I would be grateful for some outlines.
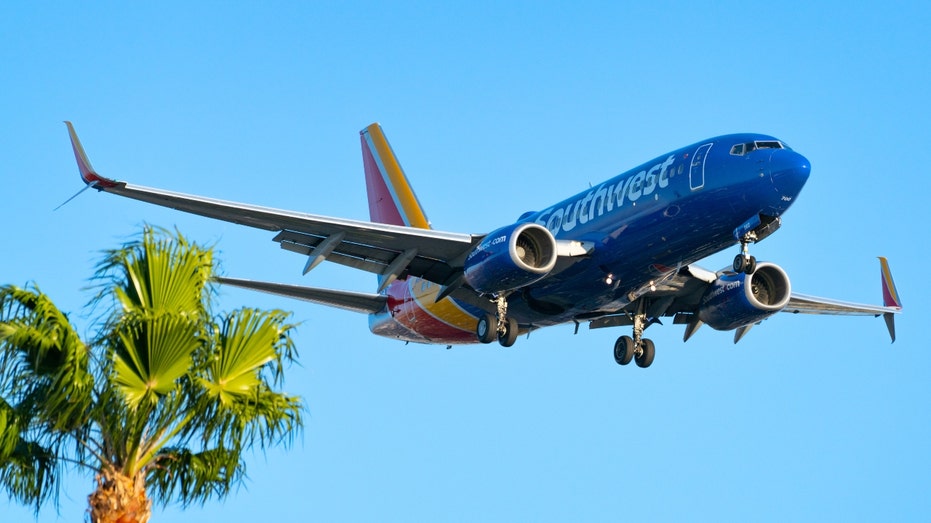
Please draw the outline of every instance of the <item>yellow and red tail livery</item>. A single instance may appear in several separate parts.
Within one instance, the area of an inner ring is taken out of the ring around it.
[[[373,222],[427,229],[431,228],[421,205],[379,124],[373,123],[360,132],[366,185],[370,212],[370,217]]]

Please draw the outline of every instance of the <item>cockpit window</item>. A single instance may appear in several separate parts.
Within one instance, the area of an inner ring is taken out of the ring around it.
[[[744,155],[758,149],[790,149],[783,143],[776,140],[759,140],[735,145],[730,149],[730,154],[740,156]]]
[[[756,141],[754,143],[756,149],[780,149],[784,148],[782,143],[778,141]]]

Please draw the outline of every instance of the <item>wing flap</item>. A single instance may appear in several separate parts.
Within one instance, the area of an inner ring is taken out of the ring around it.
[[[326,259],[334,263],[376,274],[383,274],[406,250],[382,248],[371,245],[365,245],[345,240],[340,241],[335,247],[324,247],[325,238],[296,231],[287,230],[279,233],[274,239],[283,249],[311,257],[316,256],[318,249],[326,249]],[[432,256],[426,256],[418,246],[416,256],[407,263],[406,268],[397,276],[402,279],[409,275],[420,277],[436,283],[444,284],[457,271],[451,260],[438,259]]]

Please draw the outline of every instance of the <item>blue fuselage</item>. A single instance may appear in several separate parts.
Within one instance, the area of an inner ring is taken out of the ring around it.
[[[808,160],[771,136],[755,134],[732,134],[711,139],[668,153],[541,211],[523,216],[522,221],[535,222],[549,229],[558,240],[575,240],[595,244],[590,256],[584,263],[577,263],[509,297],[509,312],[521,322],[542,326],[561,323],[592,313],[617,311],[630,303],[631,296],[670,269],[689,264],[736,244],[735,230],[757,217],[779,218],[794,201],[807,180],[810,170]]]

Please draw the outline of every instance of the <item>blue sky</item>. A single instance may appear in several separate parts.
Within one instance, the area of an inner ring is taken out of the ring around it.
[[[249,457],[247,484],[230,498],[198,508],[157,507],[153,522],[291,520],[341,521],[888,520],[927,520],[931,513],[931,423],[928,406],[931,360],[919,325],[930,289],[923,267],[929,253],[921,220],[929,186],[925,161],[931,117],[929,7],[924,2],[724,2],[712,3],[451,3],[291,2],[25,3],[0,6],[0,147],[4,193],[0,283],[37,282],[84,331],[89,325],[84,288],[100,253],[139,232],[142,222],[177,228],[196,241],[217,245],[226,275],[359,290],[374,289],[374,277],[324,265],[302,278],[303,258],[277,248],[272,234],[88,192],[57,211],[51,211],[81,187],[62,120],[73,120],[95,167],[104,175],[144,185],[332,216],[367,219],[358,130],[380,121],[436,229],[484,233],[675,148],[728,132],[775,134],[812,160],[812,177],[778,233],[753,248],[754,255],[785,267],[798,292],[868,303],[881,302],[878,256],[888,256],[907,311],[897,319],[899,341],[890,346],[882,319],[780,316],[767,320],[734,347],[731,334],[704,329],[684,345],[681,326],[651,327],[658,354],[650,370],[616,366],[610,354],[614,339],[626,330],[555,327],[535,332],[508,350],[496,346],[409,346],[369,335],[364,316],[235,289],[223,289],[219,307],[253,306],[293,310],[301,358],[287,375],[287,390],[303,396],[308,407],[305,430],[297,445]],[[64,483],[59,516],[51,506],[42,510],[39,522],[78,521],[94,478],[75,474]],[[4,521],[32,521],[32,510],[0,500]],[[727,265],[735,253],[728,251],[701,263],[711,270]]]

